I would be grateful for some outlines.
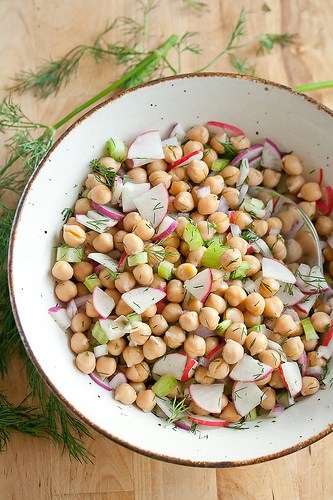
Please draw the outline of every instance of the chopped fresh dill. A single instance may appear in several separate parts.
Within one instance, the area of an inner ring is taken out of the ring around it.
[[[106,167],[102,164],[96,159],[92,159],[90,163],[91,168],[95,175],[95,178],[100,182],[108,187],[113,187],[115,180],[116,175],[115,171],[111,168],[110,167]]]
[[[183,0],[183,2],[185,5],[186,6],[192,8],[193,10],[202,12],[204,10],[209,10],[209,7],[207,3],[199,1],[200,0]]]
[[[70,218],[71,216],[72,218],[73,213],[71,208],[65,208],[61,211],[62,217],[63,215],[62,219],[63,223],[65,223],[66,224]]]
[[[177,420],[179,420],[179,418],[187,409],[187,403],[186,405],[187,398],[185,397],[181,400],[179,402],[175,396],[172,402],[171,413],[171,414],[167,420],[165,425],[167,426],[173,423]]]

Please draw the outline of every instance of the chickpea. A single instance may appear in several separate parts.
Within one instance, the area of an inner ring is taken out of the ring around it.
[[[232,323],[238,322],[239,323],[244,323],[244,316],[242,312],[237,308],[227,308],[223,316],[223,319],[229,319],[233,322]]]
[[[64,241],[67,245],[71,247],[76,248],[84,243],[86,239],[86,234],[84,230],[79,226],[74,224],[72,225],[64,224],[63,229],[63,237]]]
[[[248,295],[245,300],[245,306],[248,311],[252,314],[255,315],[262,315],[264,311],[265,307],[265,299],[259,293],[253,292]]]
[[[284,260],[285,259],[287,254],[287,250],[283,239],[280,235],[271,234],[267,236],[265,240],[271,251],[273,255],[276,259]]]
[[[260,171],[254,168],[250,167],[248,175],[247,182],[249,186],[257,186],[263,183],[263,173]]]
[[[198,313],[194,311],[188,311],[181,315],[179,319],[179,323],[180,325],[185,331],[190,332],[197,330],[199,326],[199,322]]]
[[[278,368],[281,362],[281,358],[279,353],[277,351],[270,349],[266,349],[258,354],[258,357],[260,361],[266,365],[270,366],[274,369]]]
[[[142,318],[150,318],[156,315],[157,311],[157,306],[155,305],[153,305],[148,308],[142,313],[141,314]]]
[[[140,183],[138,184],[146,183],[147,181],[147,173],[145,169],[140,167],[136,167],[131,170],[128,171],[127,174],[133,181],[135,183]]]
[[[225,420],[231,422],[231,423],[235,423],[241,420],[242,417],[238,414],[233,404],[232,403],[228,403],[222,411],[220,415],[218,416],[223,420]]]
[[[322,196],[321,190],[319,184],[314,182],[306,182],[302,187],[299,193],[298,192],[298,197],[303,199],[308,202],[318,201]]]
[[[290,154],[289,155],[285,155],[282,159],[282,168],[288,175],[295,176],[302,174],[303,168],[300,161],[297,156]]]
[[[276,293],[279,289],[280,285],[278,281],[273,278],[262,278],[262,279],[259,286],[259,291],[260,293],[265,299],[271,297],[276,294]]]
[[[115,304],[118,304],[121,299],[121,295],[119,291],[118,293],[118,290],[109,288],[105,290],[105,293],[110,296],[114,300]]]
[[[81,198],[76,201],[74,209],[75,214],[87,214],[88,211],[92,210],[91,201],[87,198]],[[75,225],[76,221],[76,220],[75,217],[73,222]]]
[[[165,185],[166,189],[169,189],[171,184],[171,179],[172,179],[171,175],[166,172],[162,171],[153,171],[149,176],[149,181],[153,187],[154,186],[155,186],[162,183]]]
[[[196,151],[203,151],[203,144],[198,141],[191,141],[191,140],[189,141],[183,145],[183,154],[186,155]]]
[[[230,137],[230,142],[233,148],[237,151],[241,151],[250,147],[251,145],[250,139],[244,135],[239,135],[241,136],[234,136]]]
[[[87,195],[89,199],[98,204],[102,204],[102,205],[106,204],[110,202],[112,198],[112,194],[111,191],[106,185],[102,184],[98,184],[91,189]]]
[[[203,303],[197,299],[193,298],[191,298],[185,305],[183,301],[183,307],[185,310],[194,311],[198,313],[198,315],[201,311],[203,306]]]
[[[287,314],[283,314],[275,320],[274,325],[274,332],[278,333],[283,336],[293,336],[296,331],[297,327],[296,323],[295,322],[291,316]]]
[[[323,312],[315,312],[311,317],[311,321],[312,325],[317,332],[322,333],[326,332],[329,327],[330,327],[331,323],[331,319],[329,315]]]
[[[58,299],[63,302],[67,302],[72,299],[77,295],[77,288],[75,284],[71,281],[70,280],[66,280],[57,284],[55,288],[55,293]]]
[[[138,264],[133,270],[133,275],[137,283],[144,286],[150,286],[153,281],[153,270],[151,266],[147,264]]]
[[[144,382],[134,382],[130,381],[129,383],[134,389],[137,394],[141,391],[144,390],[146,390],[146,386],[145,386]]]
[[[304,185],[305,181],[304,177],[301,175],[291,175],[293,176],[288,176],[286,180],[286,185],[289,192],[297,195],[302,187]]]
[[[208,129],[203,126],[198,125],[193,127],[187,132],[187,136],[189,140],[194,141],[201,142],[199,143],[204,144],[208,143],[209,138],[209,134]]]
[[[139,408],[145,413],[150,412],[152,411],[156,404],[156,396],[154,392],[150,389],[146,389],[148,390],[140,390],[137,395],[136,403]]]
[[[202,263],[202,259],[204,254],[206,250],[206,247],[202,246],[202,247],[196,250],[190,251],[187,258],[187,262],[194,265],[196,268],[201,267]]]
[[[205,150],[203,158],[202,159],[210,169],[214,161],[218,159],[218,156],[215,150],[209,147],[206,147]]]
[[[293,360],[297,360],[300,358],[304,351],[304,345],[301,340],[302,339],[298,336],[294,337],[293,337],[286,339],[286,340],[282,345],[283,350],[286,354],[287,356]]]
[[[79,332],[74,333],[71,338],[70,343],[72,351],[76,354],[79,354],[89,350],[90,346],[89,340],[88,339],[85,334],[79,331]]]
[[[165,333],[168,328],[168,324],[164,317],[161,314],[157,314],[150,318],[148,323],[152,333],[156,335],[161,335]]]
[[[127,367],[131,367],[142,362],[143,361],[145,356],[144,355],[143,350],[141,346],[128,346],[122,351],[122,355]]]
[[[148,264],[152,266],[156,265],[163,261],[165,256],[165,249],[160,245],[153,245],[149,244],[148,246],[147,244],[146,250],[148,253]]]
[[[311,352],[309,352],[307,356],[308,358],[308,362],[310,367],[316,366],[320,366],[323,367],[326,365],[326,361],[323,357],[319,357],[317,356],[317,352],[313,351]]]
[[[164,308],[162,312],[162,314],[165,319],[168,323],[174,323],[178,321],[182,313],[182,308],[179,303],[175,303],[169,302]]]
[[[186,167],[175,167],[177,168],[172,168],[169,173],[171,176],[171,180],[183,180],[187,178]]]
[[[271,169],[267,168],[265,168],[263,172],[263,186],[267,188],[273,189],[277,186],[280,181],[281,177],[281,173]]]
[[[176,220],[178,224],[176,228],[176,232],[179,237],[182,237],[184,233],[186,227],[188,223],[189,222],[187,218],[183,216],[181,216],[176,219]]]
[[[112,357],[104,356],[102,356],[97,359],[96,364],[96,370],[98,373],[101,379],[103,380],[109,377],[116,371],[117,365],[116,360]]]
[[[78,294],[77,292],[77,297],[81,297],[88,294],[89,292],[85,285],[82,283],[77,283],[77,288]]]
[[[231,339],[238,343],[242,345],[244,345],[245,341],[247,337],[247,329],[244,323],[239,322],[235,322],[234,324],[233,322],[225,332],[225,338],[226,340]]]
[[[217,311],[211,307],[203,307],[199,314],[199,319],[201,324],[205,327],[210,330],[215,330],[219,322],[219,315]]]
[[[71,265],[68,262],[59,260],[55,263],[52,268],[52,275],[57,279],[63,281],[67,281],[71,279],[73,275],[73,269]]]
[[[148,378],[150,374],[150,370],[148,364],[144,361],[142,362],[137,364],[131,367],[128,367],[125,371],[126,378],[131,381],[137,383],[144,382]]]
[[[135,321],[131,323],[131,331],[129,336],[131,345],[142,345],[147,341],[151,334],[152,333],[149,325],[145,323],[139,321]]]
[[[108,233],[103,233],[94,238],[93,242],[93,246],[97,252],[106,253],[110,252],[113,250],[114,246],[113,238],[112,234]]]
[[[189,411],[194,414],[197,415],[205,416],[209,415],[209,412],[206,411],[201,408],[192,401],[191,401],[189,405]]]
[[[246,293],[244,289],[239,286],[230,285],[228,288],[225,292],[224,297],[225,299],[228,303],[229,304],[234,307],[238,306],[245,301],[246,297]]]
[[[286,261],[287,263],[291,263],[298,262],[301,258],[303,254],[303,250],[301,245],[297,241],[293,239],[290,239],[285,241],[286,251],[287,249]]]
[[[304,345],[304,348],[306,352],[312,351],[315,350],[318,344],[318,339],[316,339],[306,340],[306,337],[302,335],[301,339]]]
[[[235,237],[231,236],[227,241],[228,246],[229,246],[232,248],[236,248],[240,251],[243,259],[247,251],[247,245],[248,247],[247,241],[240,237]]]
[[[189,334],[188,334],[184,342],[184,349],[187,355],[192,358],[195,358],[199,356],[204,356],[206,347],[205,340],[201,337],[192,333],[191,333]]]
[[[126,234],[127,235],[128,234],[126,231],[120,230],[114,235],[114,245],[116,249],[122,252],[124,251],[124,247],[123,240]]]
[[[230,272],[231,272],[237,269],[240,265],[242,261],[242,256],[240,251],[236,248],[235,249],[231,249],[225,250],[222,254],[220,258],[220,263],[224,270]]]
[[[266,336],[262,333],[254,331],[251,331],[246,338],[245,344],[251,355],[252,356],[254,356],[266,350],[268,341]]]
[[[169,188],[169,192],[170,194],[175,196],[182,192],[189,191],[191,190],[191,186],[185,181],[173,181],[170,190]]]
[[[272,375],[269,385],[275,389],[280,389],[285,388],[285,385],[281,376],[279,369],[275,369],[272,373]]]
[[[197,274],[197,269],[193,264],[187,263],[183,263],[185,264],[182,264],[176,268],[175,273],[178,279],[182,281],[190,280],[192,278]]]
[[[149,339],[147,341],[143,346],[143,351],[144,357],[148,360],[153,360],[164,355],[166,352],[167,345],[166,344],[162,338],[151,335]]]
[[[143,219],[142,218],[138,212],[129,212],[125,217],[122,222],[123,222],[124,231],[131,232],[139,221]]]
[[[266,397],[265,398],[263,397],[261,401],[260,406],[265,410],[272,410],[276,404],[276,394],[274,389],[270,387],[265,387],[264,389],[263,387],[263,392]]]
[[[319,389],[320,388],[320,384],[318,380],[314,377],[308,376],[306,376],[302,378],[302,387],[301,394],[304,396],[315,394]]]
[[[215,269],[211,269],[212,276],[213,280],[212,285],[211,292],[215,292],[219,295],[223,296],[225,292],[228,287],[228,285],[224,280],[224,272],[221,270]]]
[[[143,252],[144,248],[144,244],[143,241],[140,237],[135,234],[131,233],[125,235],[123,239],[124,249],[126,251],[127,255],[135,255],[138,253]]]
[[[230,223],[228,215],[221,212],[216,212],[208,216],[208,221],[215,224],[215,228],[217,232],[217,233],[221,234],[225,232],[226,232],[229,227]]]
[[[88,316],[91,318],[95,318],[99,317],[99,315],[93,305],[92,300],[93,299],[89,299],[88,301],[87,299],[86,305],[85,307],[87,316]]]
[[[213,137],[210,142],[211,147],[219,154],[224,154],[225,152],[225,148],[223,144],[228,142],[228,139],[227,134],[223,133],[224,134],[218,134]]]
[[[167,300],[170,302],[174,302],[179,303],[183,301],[185,293],[185,289],[183,285],[182,281],[174,279],[167,284]]]
[[[216,294],[212,293],[211,292],[205,302],[205,307],[209,307],[214,309],[216,310],[218,314],[223,314],[225,311],[227,306],[226,301],[225,299]]]
[[[198,229],[203,240],[207,242],[211,240],[216,232],[216,231],[212,224],[208,221],[200,221],[197,225]]]
[[[76,365],[78,369],[82,372],[86,374],[88,374],[92,373],[95,369],[96,363],[96,359],[92,351],[85,351],[79,353],[76,358]]]
[[[248,329],[249,328],[258,325],[262,323],[262,316],[260,316],[254,315],[245,310],[244,315],[244,322]]]
[[[88,174],[87,178],[85,182],[85,187],[89,189],[91,189],[96,186],[101,184],[102,182],[106,182],[106,181],[105,177],[100,175],[96,176],[95,174]]]
[[[194,201],[192,196],[191,193],[187,192],[180,192],[174,199],[174,205],[176,209],[180,212],[191,212],[194,208]]]
[[[225,360],[221,358],[217,358],[211,362],[208,367],[208,375],[213,378],[216,379],[223,379],[227,377],[229,373],[229,366],[225,361]]]
[[[330,217],[323,215],[319,215],[315,224],[315,229],[316,227],[317,233],[321,236],[326,236],[330,235],[333,231],[333,221]]]
[[[71,328],[74,333],[77,332],[82,332],[86,331],[90,328],[91,324],[91,320],[90,319],[86,314],[85,312],[78,312],[78,313],[74,315],[71,321]]]
[[[117,290],[121,293],[124,293],[132,289],[133,289],[136,284],[136,281],[132,273],[128,272],[124,272],[119,274],[115,280],[115,286]]]
[[[119,356],[124,350],[127,344],[126,345],[126,340],[123,338],[119,338],[121,339],[112,340],[107,343],[108,351],[109,354],[115,356]]]
[[[231,339],[227,339],[224,347],[222,352],[222,356],[226,363],[230,364],[234,364],[241,360],[244,354],[244,349],[241,344],[238,343]]]
[[[215,378],[211,377],[208,372],[208,368],[203,366],[198,366],[198,367],[195,372],[194,377],[197,383],[199,383],[203,385],[210,385],[214,383],[215,382]]]
[[[147,165],[147,173],[149,176],[154,172],[166,171],[168,167],[168,166],[167,162],[162,159],[158,159],[160,160],[155,160]]]
[[[115,399],[120,402],[127,405],[133,404],[136,401],[137,395],[134,388],[130,385],[127,383],[123,383],[116,388],[115,393]]]
[[[173,163],[182,157],[182,150],[181,146],[172,146],[168,145],[163,147],[163,151],[165,156],[164,160],[168,163],[171,164]]]
[[[325,262],[331,262],[333,259],[333,249],[331,247],[327,246],[323,249],[323,255],[325,259]]]
[[[225,188],[222,192],[223,197],[225,198],[231,210],[237,207],[238,207],[239,199],[239,192],[237,189],[229,187],[230,188]]]
[[[316,211],[316,205],[315,201],[310,202],[306,201],[303,201],[298,204],[298,205],[306,214],[312,220],[315,215]]]
[[[263,220],[257,219],[252,221],[251,226],[254,232],[260,237],[264,236],[268,231],[268,224],[266,220]]]
[[[258,272],[261,268],[261,264],[258,258],[252,255],[244,255],[243,258],[243,262],[247,262],[248,263],[250,267],[249,268],[246,272],[246,276],[251,277]]]
[[[164,338],[166,345],[172,349],[176,349],[180,347],[184,342],[186,338],[186,332],[180,327],[175,325],[170,327],[169,327],[165,333]]]
[[[222,176],[220,175],[215,175],[217,176],[207,177],[204,182],[204,186],[209,186],[210,188],[210,192],[217,195],[221,194],[221,193],[224,188],[224,180]]]
[[[110,157],[103,157],[99,159],[99,163],[100,163],[104,166],[109,169],[111,169],[115,172],[118,172],[121,166],[121,163],[115,160],[114,158]]]
[[[221,173],[222,176],[227,187],[228,186],[234,186],[237,182],[239,178],[240,174],[240,169],[232,165],[229,165],[223,169]]]
[[[274,297],[265,298],[265,304],[264,315],[270,318],[276,318],[280,317],[284,308],[283,304],[280,298],[278,297],[272,296]]]
[[[205,351],[205,357],[207,357],[219,344],[219,338],[215,336],[213,336],[205,339],[206,348]]]

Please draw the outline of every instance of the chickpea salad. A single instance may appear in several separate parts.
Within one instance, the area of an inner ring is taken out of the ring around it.
[[[144,412],[153,412],[188,431],[198,424],[219,427],[264,417],[275,418],[302,397],[307,397],[332,384],[333,350],[332,297],[326,277],[333,274],[333,190],[323,183],[323,169],[311,172],[312,179],[304,179],[302,161],[295,154],[282,152],[272,140],[266,139],[263,144],[253,144],[245,133],[233,125],[212,121],[195,126],[185,131],[179,122],[172,127],[166,139],[162,141],[158,129],[144,132],[128,145],[116,137],[107,142],[108,155],[90,162],[91,169],[73,209],[64,209],[63,242],[57,249],[52,271],[58,303],[48,311],[60,328],[68,332],[77,367],[124,405],[135,405]],[[296,220],[279,196],[257,196],[259,186],[276,190],[297,204],[313,222],[321,241],[325,276],[319,266],[306,263],[308,240],[303,221]]]

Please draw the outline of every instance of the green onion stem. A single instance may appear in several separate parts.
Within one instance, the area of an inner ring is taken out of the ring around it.
[[[295,87],[294,86],[294,90],[301,92],[305,92],[318,90],[326,88],[330,88],[333,87],[333,80],[328,80],[330,81],[316,82],[312,83]]]

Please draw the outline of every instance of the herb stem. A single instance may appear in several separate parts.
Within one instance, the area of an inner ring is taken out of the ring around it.
[[[294,90],[301,92],[305,92],[318,90],[333,87],[333,80],[328,80],[330,81],[316,82],[312,83],[298,86],[293,88],[295,89]]]

